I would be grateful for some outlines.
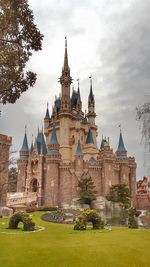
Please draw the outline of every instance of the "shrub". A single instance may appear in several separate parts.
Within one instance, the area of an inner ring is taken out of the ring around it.
[[[23,224],[23,231],[31,231],[35,230],[35,224],[29,216],[29,214],[21,212],[17,212],[15,213],[11,216],[11,217],[9,221],[9,225],[8,228],[11,229],[17,229],[18,227],[18,225],[21,221]]]
[[[86,218],[87,223],[88,222],[91,222],[93,226],[93,229],[101,229],[99,228],[103,229],[104,227],[104,223],[101,219],[100,215],[94,210],[85,210],[84,209],[83,214]]]
[[[138,224],[136,218],[136,216],[137,218],[140,214],[141,213],[134,208],[130,208],[129,211],[128,224],[128,228],[134,229],[138,228]]]
[[[75,221],[74,230],[86,230],[86,220],[85,216],[81,215],[77,217]]]
[[[104,223],[101,218],[99,214],[94,210],[84,210],[82,214],[78,217],[77,218],[75,222],[74,229],[75,230],[85,230],[86,228],[87,222],[91,222],[93,226],[93,229],[103,229],[104,227]]]

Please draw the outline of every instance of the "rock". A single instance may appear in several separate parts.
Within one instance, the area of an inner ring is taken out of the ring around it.
[[[13,212],[13,209],[6,207],[0,207],[0,216],[8,218],[12,216]]]
[[[65,213],[64,216],[64,223],[69,223],[67,224],[72,223],[74,222],[74,217],[72,213]]]

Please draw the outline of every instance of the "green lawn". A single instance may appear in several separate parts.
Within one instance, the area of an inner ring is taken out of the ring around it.
[[[124,228],[113,228],[112,231],[101,230],[74,231],[73,226],[56,224],[45,222],[40,220],[41,213],[37,212],[32,216],[37,225],[44,226],[46,230],[36,233],[28,233],[26,234],[20,231],[18,234],[0,234],[0,266],[3,267],[82,267],[123,267],[150,267],[150,231],[146,230],[131,230]],[[0,225],[1,231],[6,225],[1,224],[5,219],[0,219]],[[7,223],[6,218],[4,223]]]

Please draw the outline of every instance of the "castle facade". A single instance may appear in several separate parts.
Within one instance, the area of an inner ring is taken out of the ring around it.
[[[90,84],[88,100],[88,111],[86,115],[82,110],[82,103],[79,85],[77,91],[73,90],[71,97],[70,94],[70,88],[72,81],[68,62],[67,43],[66,39],[65,47],[64,63],[60,79],[61,93],[55,100],[51,116],[50,115],[48,105],[44,121],[44,130],[38,132],[35,142],[31,144],[31,148],[29,150],[26,131],[24,138],[18,161],[18,171],[17,192],[37,192],[37,200],[39,205],[48,205],[64,207],[68,207],[75,203],[79,197],[78,181],[84,176],[91,176],[96,188],[97,193],[97,197],[104,197],[108,194],[110,186],[115,184],[124,183],[129,186],[133,202],[135,200],[136,188],[136,168],[135,157],[127,157],[127,152],[125,148],[121,131],[120,132],[118,147],[116,153],[110,148],[109,139],[103,139],[99,148],[97,142],[98,129],[95,123],[96,114],[95,111],[95,100],[92,85],[92,79],[90,79]]]

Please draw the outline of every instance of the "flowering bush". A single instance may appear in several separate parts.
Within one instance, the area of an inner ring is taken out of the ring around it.
[[[104,227],[104,223],[101,218],[99,214],[94,210],[84,210],[82,214],[78,217],[77,218],[75,222],[74,229],[75,230],[85,230],[86,228],[87,223],[90,222],[92,223],[93,227],[93,229],[103,229]]]

